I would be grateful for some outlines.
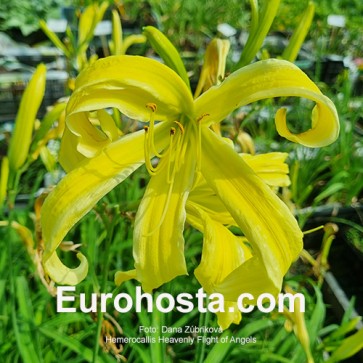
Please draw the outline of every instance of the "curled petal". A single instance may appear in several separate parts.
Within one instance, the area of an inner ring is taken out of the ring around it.
[[[73,169],[84,160],[87,158],[84,155],[77,151],[78,144],[79,138],[66,127],[65,128],[62,137],[61,141],[59,154],[58,158],[61,165],[66,172],[70,172]]]
[[[48,259],[43,261],[43,266],[46,272],[52,279],[54,281],[61,285],[76,285],[86,277],[88,272],[88,263],[86,258],[82,253],[77,253],[77,257],[80,262],[79,266],[75,268],[70,268],[64,265],[59,258],[56,252],[53,252]]]
[[[154,60],[145,57],[121,55],[108,57],[97,61],[80,73],[76,81],[76,88],[69,100],[67,107],[67,127],[78,139],[77,151],[87,157],[93,157],[109,143],[109,138],[91,122],[88,112],[108,108],[117,108],[128,117],[140,121],[150,121],[150,108],[145,106],[149,104],[156,104],[155,119],[161,121],[179,119],[181,114],[188,115],[193,115],[193,101],[190,92],[185,84],[178,75],[166,66]]]
[[[253,257],[249,259],[224,279],[222,283],[216,287],[216,291],[223,293],[227,300],[234,301],[241,292],[250,292],[243,287],[254,290],[258,288],[263,292],[277,293],[281,288],[283,278],[291,264],[298,256],[302,248],[302,234],[295,219],[287,207],[241,158],[238,154],[227,145],[223,140],[207,128],[202,131],[203,142],[201,166],[203,174],[207,182],[220,198],[233,218],[244,233],[252,248]]]
[[[148,121],[150,116],[149,109],[145,105],[154,102],[157,106],[157,119],[161,121],[168,119],[177,119],[180,114],[190,115],[193,108],[192,97],[187,87],[180,77],[168,67],[154,60],[138,56],[120,55],[122,56],[112,56],[98,60],[79,75],[76,81],[76,89],[70,99],[67,109],[69,115],[80,112],[110,107],[116,107],[128,117],[142,121]]]
[[[80,255],[81,266],[73,271],[64,266],[61,267],[61,262],[56,255],[56,249],[69,231],[85,214],[89,212],[100,199],[132,173],[136,169],[143,164],[144,158],[143,146],[144,140],[144,130],[123,137],[105,148],[97,157],[83,161],[62,180],[46,199],[41,211],[41,220],[45,249],[43,255],[43,264],[46,271],[54,281],[64,284],[74,284],[80,282],[85,276],[87,261]],[[158,149],[163,148],[168,141],[169,133],[169,127],[168,122],[155,126],[155,144]]]
[[[276,113],[276,128],[280,135],[292,141],[311,147],[322,147],[335,141],[339,133],[339,121],[336,109],[331,100],[322,94],[318,87],[297,67],[292,63],[282,60],[268,59],[244,67],[231,74],[221,85],[213,87],[199,97],[195,102],[196,118],[203,116],[202,123],[209,125],[215,122],[220,122],[234,110],[242,106],[262,99],[278,97],[303,97],[316,102],[312,116],[311,129],[296,135],[291,133],[286,126],[286,112],[283,108]]]
[[[236,302],[225,301],[224,304],[224,312],[220,311],[216,312],[218,323],[222,330],[228,329],[229,326],[233,323],[238,325],[242,319],[242,315],[238,308],[238,306]]]

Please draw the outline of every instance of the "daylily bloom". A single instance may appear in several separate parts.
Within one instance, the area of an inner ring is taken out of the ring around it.
[[[45,242],[43,264],[50,277],[60,284],[76,284],[87,276],[87,259],[79,253],[80,265],[75,270],[64,266],[55,251],[69,230],[105,195],[144,163],[151,176],[136,216],[134,234],[134,248],[135,270],[117,273],[115,282],[120,283],[125,279],[134,278],[141,282],[144,290],[149,292],[177,276],[187,273],[184,252],[183,230],[186,218],[186,203],[198,178],[202,177],[218,198],[223,207],[243,232],[249,243],[251,256],[242,263],[240,258],[232,265],[230,273],[213,280],[209,290],[223,293],[227,301],[234,301],[241,292],[249,292],[256,296],[264,292],[275,294],[280,291],[283,277],[302,249],[302,234],[295,219],[287,207],[267,185],[223,138],[212,131],[210,126],[221,121],[234,110],[249,103],[266,98],[293,96],[304,97],[317,102],[312,114],[311,129],[299,134],[291,134],[286,125],[286,112],[283,108],[277,112],[275,120],[278,132],[288,139],[312,147],[321,147],[334,141],[338,136],[339,124],[335,106],[302,71],[288,61],[266,60],[245,67],[228,76],[220,85],[212,87],[194,100],[186,83],[171,69],[155,60],[136,56],[117,56],[99,60],[80,74],[76,82],[76,86],[67,106],[66,129],[61,151],[61,160],[68,173],[45,201],[42,212],[43,237]],[[240,249],[240,254],[247,253],[240,240],[225,236],[229,231],[220,223],[215,224],[203,209],[189,208],[211,240],[226,243],[225,251]],[[117,107],[126,116],[150,124],[143,130],[120,136],[105,109]],[[151,160],[155,157],[158,161],[156,166]],[[199,279],[203,280],[201,266]]]

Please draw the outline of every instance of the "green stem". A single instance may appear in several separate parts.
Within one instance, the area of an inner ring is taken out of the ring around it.
[[[203,343],[199,343],[197,346],[196,352],[195,363],[202,363],[204,362],[205,350],[206,345]],[[211,313],[207,310],[206,314],[205,312],[200,314],[199,323],[199,327],[207,327],[209,323]],[[207,334],[207,333],[204,328],[203,333],[203,338],[206,338]],[[201,340],[205,342],[205,339]]]

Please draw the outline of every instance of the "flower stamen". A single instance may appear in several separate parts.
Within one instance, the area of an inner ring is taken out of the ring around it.
[[[185,131],[183,126],[182,123],[181,123],[178,121],[174,121],[174,123],[176,123],[179,127],[182,134],[184,134],[184,130]]]
[[[174,167],[172,168],[172,164],[174,160],[173,160],[175,156],[174,147],[174,142],[176,131],[176,130],[173,126],[170,130],[170,137],[169,152],[168,169],[167,176],[167,180],[168,184],[172,184],[173,180],[174,180],[175,170],[175,161],[174,163]]]
[[[156,157],[161,158],[162,156],[156,149],[154,141],[154,132],[155,118],[155,114],[157,110],[157,105],[154,103],[148,103],[147,102],[146,107],[150,109],[150,122],[149,120],[150,135],[148,139],[149,146],[149,149]]]
[[[167,213],[173,189],[175,177],[178,169],[180,169],[180,164],[182,160],[181,154],[182,156],[184,134],[185,130],[182,124],[178,121],[174,121],[178,126],[178,128],[171,127],[170,132],[170,141],[169,146],[167,152],[162,155],[168,157],[162,161],[158,167],[157,173],[165,167],[167,167],[167,174],[166,178],[168,186],[168,190],[166,199],[164,204],[162,213],[159,221],[153,230],[143,236],[150,236],[158,230],[163,222]]]
[[[156,174],[156,168],[152,166],[151,159],[152,155],[151,153],[149,140],[150,136],[150,130],[148,126],[144,126],[145,136],[144,147],[145,161],[145,165],[148,172],[151,176]]]

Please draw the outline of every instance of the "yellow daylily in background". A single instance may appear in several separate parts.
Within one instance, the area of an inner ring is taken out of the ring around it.
[[[96,27],[102,19],[109,5],[110,4],[106,1],[99,3],[93,3],[85,7],[79,18],[78,25],[77,40],[69,26],[66,31],[67,39],[64,43],[56,34],[56,33],[52,31],[44,20],[40,20],[39,25],[43,31],[52,42],[65,56],[71,64],[74,69],[78,71],[84,68],[91,62],[97,58],[97,56],[93,55],[87,60],[87,50],[93,38]]]
[[[106,194],[145,162],[151,178],[136,215],[134,235],[135,270],[116,273],[116,284],[133,277],[139,280],[145,291],[150,291],[179,275],[187,273],[184,255],[183,231],[186,218],[186,203],[198,175],[201,174],[249,241],[252,256],[215,285],[213,290],[223,293],[228,301],[233,301],[243,291],[255,295],[265,292],[276,293],[280,291],[283,277],[290,265],[297,257],[302,247],[302,234],[295,219],[286,206],[271,189],[224,140],[210,129],[211,124],[220,122],[235,109],[251,102],[270,97],[293,96],[305,97],[316,102],[311,129],[295,136],[287,130],[284,110],[277,111],[276,126],[288,139],[310,146],[323,146],[335,141],[339,131],[338,117],[334,105],[303,72],[289,62],[274,60],[261,61],[234,72],[219,85],[212,87],[195,100],[185,82],[170,68],[151,59],[135,56],[117,56],[99,60],[80,74],[76,82],[76,88],[67,105],[66,136],[62,152],[68,174],[47,198],[42,209],[42,223],[45,246],[43,264],[50,277],[60,284],[76,284],[86,277],[87,271],[87,260],[82,254],[77,254],[81,264],[75,270],[64,266],[55,251],[69,230]],[[150,124],[144,129],[118,138],[110,119],[102,110],[117,107],[126,116]],[[206,217],[202,222],[209,228],[214,228]],[[155,157],[158,161],[157,166],[150,160]]]
[[[38,111],[42,102],[45,91],[46,81],[46,74],[47,70],[45,64],[39,64],[30,80],[22,97],[19,109],[16,117],[14,130],[9,144],[8,154],[10,173],[10,179],[13,179],[25,163],[28,156],[30,146],[32,141],[32,137],[34,129],[34,125]]]
[[[9,173],[9,161],[7,156],[5,156],[1,161],[1,165],[0,184],[0,211],[6,198],[7,192],[7,188]]]
[[[199,79],[194,96],[195,98],[199,96],[202,92],[207,90],[214,85],[220,84],[223,80],[225,76],[226,61],[228,52],[230,47],[230,43],[228,40],[215,38],[209,44],[206,50],[203,65]]]

